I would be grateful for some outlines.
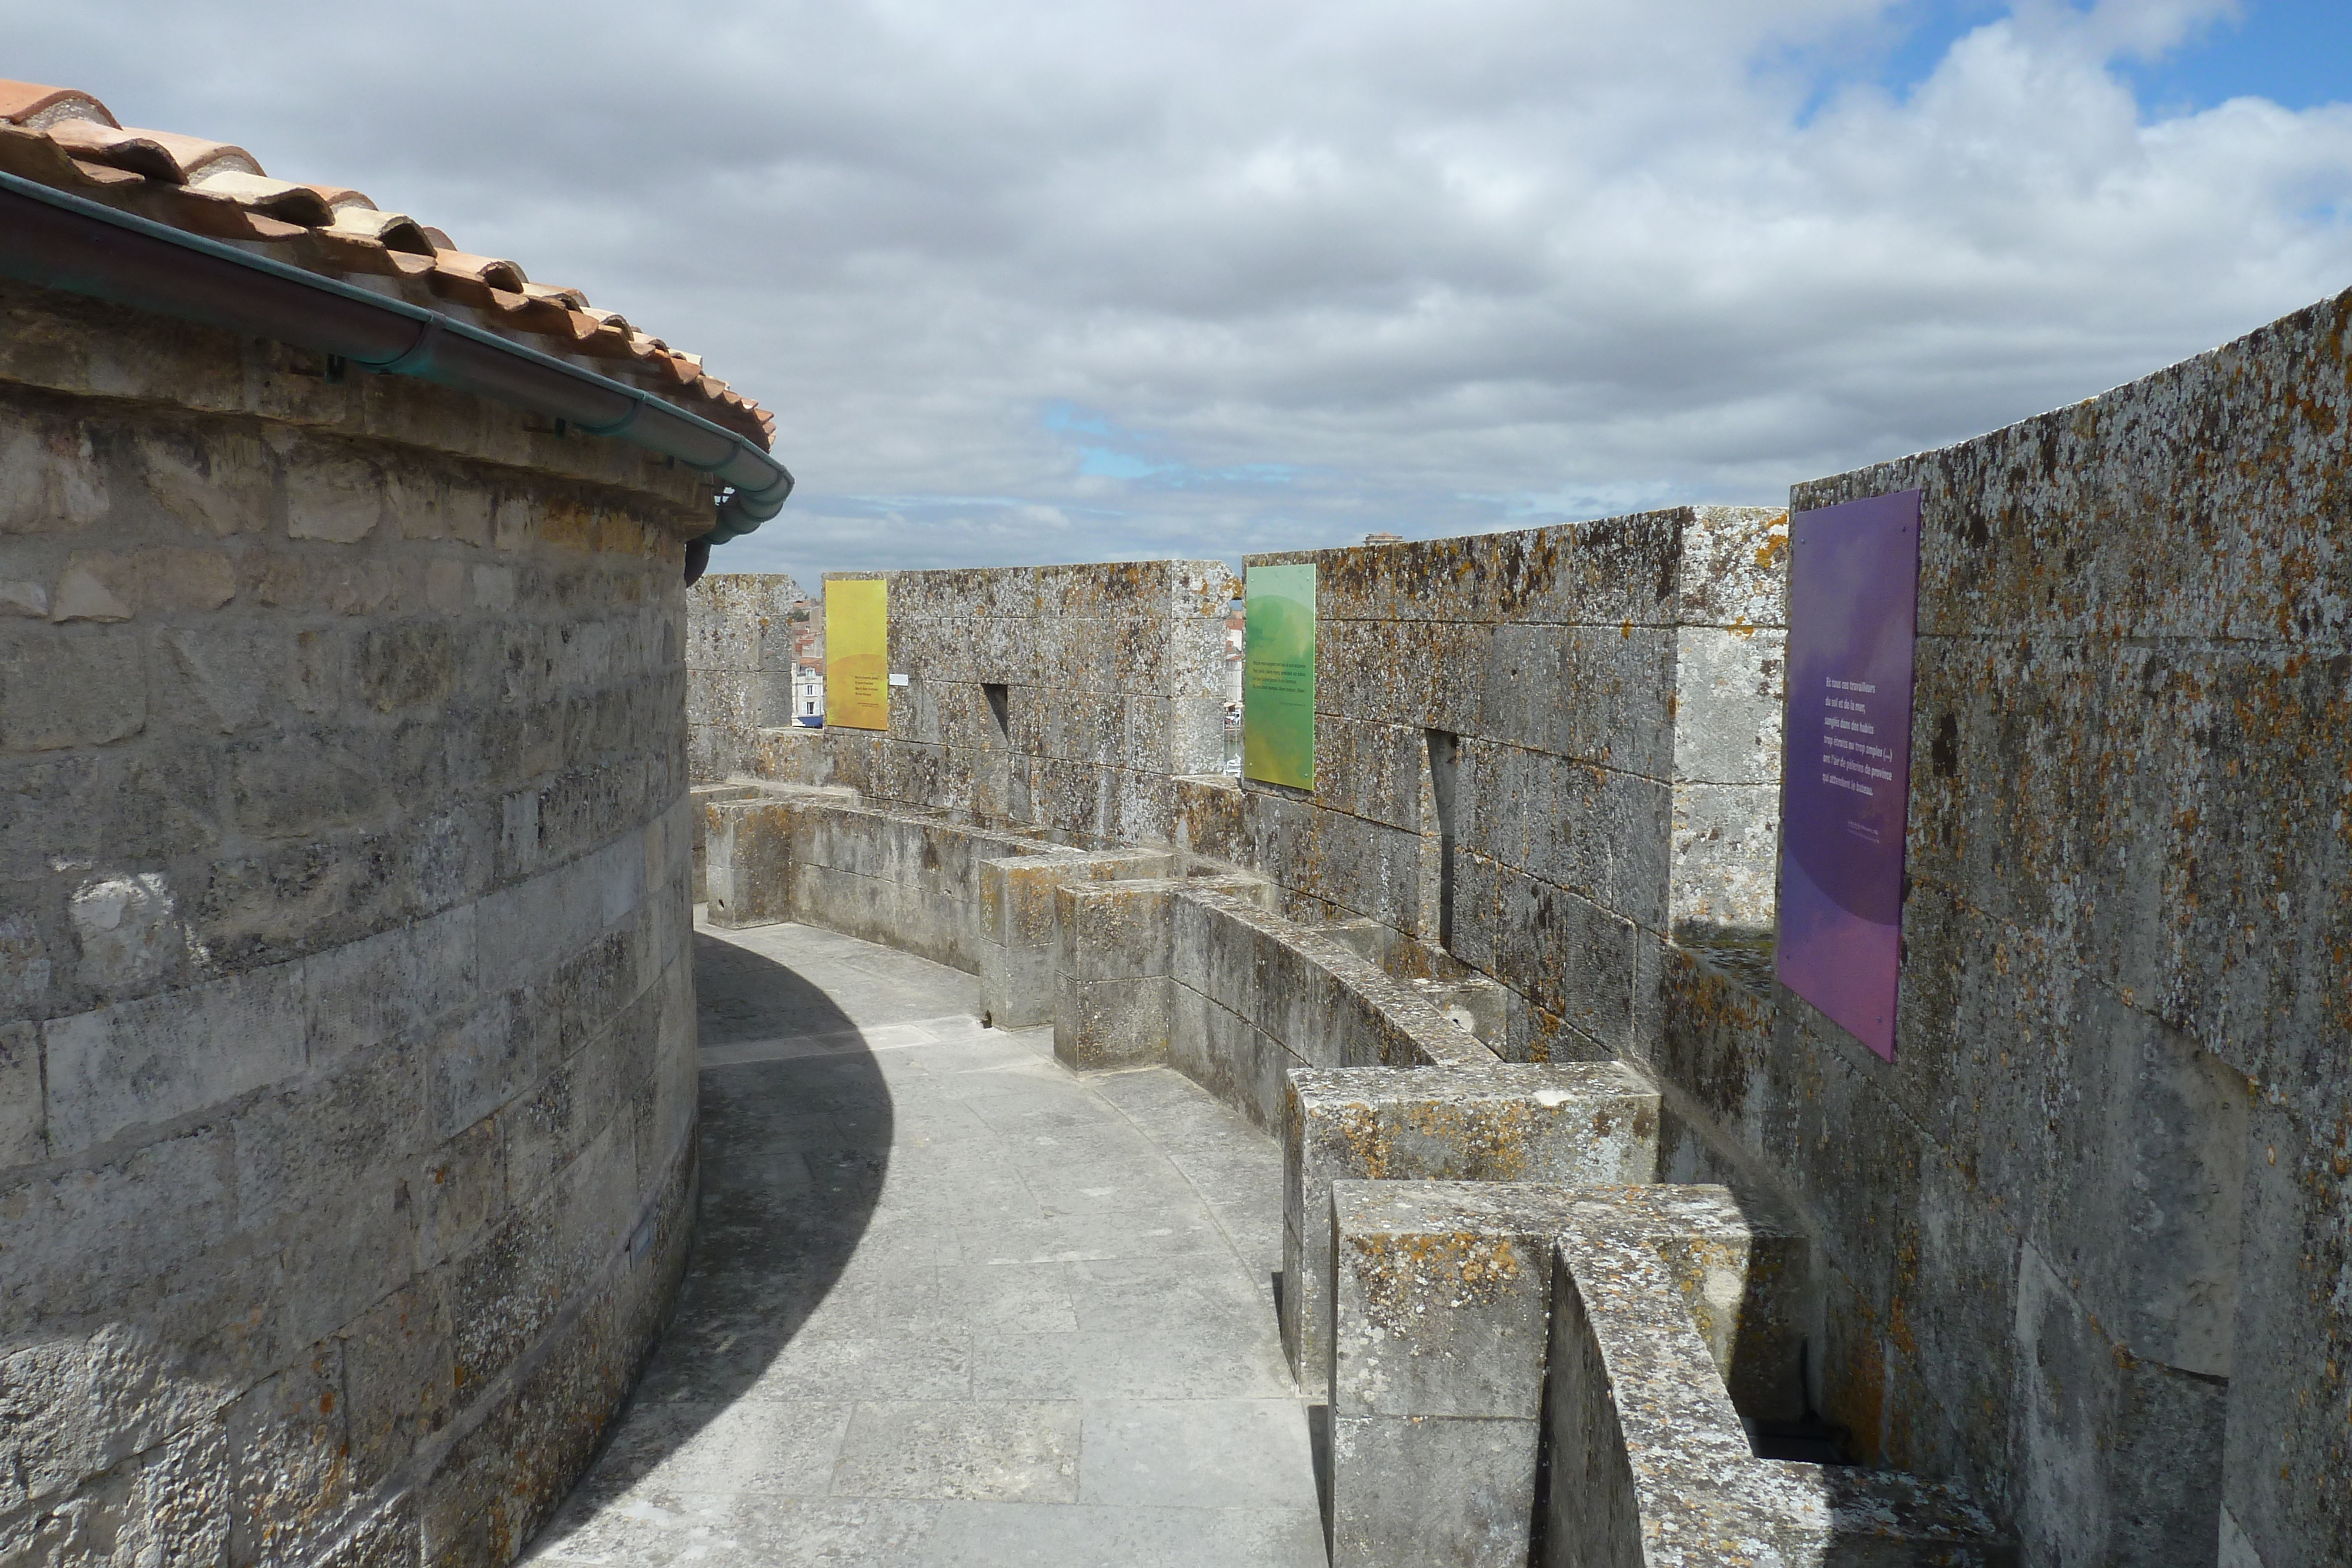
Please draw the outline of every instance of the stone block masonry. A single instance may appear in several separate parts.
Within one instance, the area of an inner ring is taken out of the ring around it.
[[[1517,998],[1506,1053],[1520,1060],[1599,1060],[1625,1053],[1648,1019],[1642,958],[1666,941],[1769,942],[1777,833],[1787,528],[1780,508],[1684,507],[1599,521],[1443,540],[1247,558],[1252,565],[1313,560],[1318,587],[1317,787],[1311,791],[1189,780],[1180,796],[1181,842],[1273,877],[1285,890],[1286,912],[1308,919],[1367,918],[1498,982]]]
[[[1126,851],[987,861],[980,865],[982,914],[985,940],[981,968],[983,1012],[996,1028],[1017,1028],[1053,1023],[1057,1007],[1057,968],[1061,954],[1061,891],[1076,883],[1159,876],[1173,869],[1176,857],[1164,852]]]
[[[2352,1335],[2352,1210],[2344,1179],[2352,1033],[2352,838],[2346,810],[2352,774],[2352,503],[2344,433],[2352,417],[2351,294],[2131,384],[1964,444],[1795,487],[1800,508],[1916,487],[1924,494],[1903,985],[1894,1062],[1871,1058],[1795,996],[1669,1018],[1654,1052],[1670,1095],[1818,1220],[1829,1267],[1830,1409],[1877,1463],[1968,1479],[2034,1562],[2198,1563],[2352,1562],[2352,1393],[2342,1347]]]
[[[1641,1304],[1650,1320],[1695,1332],[1712,1364],[1686,1369],[1702,1391],[1729,1386],[1739,1415],[1771,1419],[1796,1416],[1808,1246],[1786,1219],[1717,1187],[1390,1180],[1335,1182],[1327,1201],[1334,1287],[1328,1309],[1334,1564],[1370,1568],[1444,1560],[1517,1567],[1542,1540],[1537,1524],[1547,1511],[1580,1511],[1584,1500],[1548,1501],[1542,1456],[1555,1241],[1573,1233],[1578,1249],[1602,1244],[1642,1249],[1663,1265],[1663,1291]],[[1574,1469],[1554,1467],[1549,1484],[1576,1489]]]
[[[1171,900],[1168,1060],[1272,1125],[1293,1069],[1618,1061],[1656,1093],[1657,1176],[1763,1196],[1813,1241],[1808,1338],[1819,1406],[1864,1466],[1965,1488],[2029,1564],[2352,1562],[2351,1380],[2352,1227],[2345,1169],[2352,862],[2346,428],[2352,427],[2351,295],[2144,380],[1971,442],[1794,487],[1798,510],[1916,487],[1925,497],[1903,977],[1894,1061],[1874,1058],[1771,978],[1787,526],[1780,509],[1688,507],[1539,529],[1318,552],[1318,786],[1291,791],[1187,769],[1165,779],[1168,815],[1122,816],[1108,783],[1087,817],[1029,810],[1028,826],[1091,848],[1169,850],[1266,879],[1279,910],[1200,892]],[[996,807],[943,758],[943,737],[772,737],[761,767],[984,824]],[[928,648],[926,682],[1017,680],[1003,648]],[[114,950],[137,955],[150,895],[131,884],[90,895]],[[26,725],[131,726],[142,710],[120,697],[53,706]],[[1034,575],[957,576],[970,603],[1034,602]],[[1554,1349],[1618,1375],[1600,1331]],[[1062,726],[1053,747],[1110,746],[1107,728]],[[1641,1450],[1621,1403],[1612,1454]],[[915,702],[909,725],[948,721]]]
[[[0,1562],[505,1563],[565,1491],[634,1376],[683,1266],[694,1186],[695,1083],[681,541],[707,522],[708,497],[686,473],[411,380],[327,379],[299,355],[88,302],[0,285]]]
[[[1658,1162],[1658,1100],[1654,1087],[1618,1063],[1523,1064],[1454,1064],[1441,1072],[1360,1068],[1289,1072],[1284,1123],[1285,1289],[1282,1304],[1285,1345],[1302,1387],[1312,1394],[1325,1389],[1330,1347],[1333,1183],[1370,1180],[1602,1185],[1652,1182]]]
[[[972,825],[1040,832],[1087,849],[1168,844],[1173,833],[1175,777],[1216,769],[1223,753],[1223,621],[1239,583],[1216,561],[1159,561],[970,570],[866,573],[889,581],[891,669],[908,681],[892,688],[888,732],[804,730],[744,696],[737,668],[758,654],[782,588],[752,588],[753,578],[708,579],[692,591],[698,645],[713,649],[700,708],[711,737],[697,750],[698,779],[718,781],[736,773],[788,783],[851,785],[869,804],[942,810]]]
[[[1721,1188],[1670,1187],[1617,1194],[1587,1193],[1571,1201],[1554,1244],[1542,1422],[1546,1459],[1538,1558],[1543,1568],[1760,1568],[1799,1563],[1864,1563],[1906,1568],[2013,1568],[2016,1549],[1964,1489],[1897,1472],[1759,1458],[1725,1379],[1721,1326],[1735,1307],[1769,1296],[1770,1236],[1744,1221]]]
[[[689,675],[687,715],[690,767],[696,780],[721,779],[747,770],[760,732],[793,724],[792,679],[797,633],[803,626],[793,615],[814,613],[803,606],[803,590],[788,575],[708,573],[688,591],[686,656]]]
[[[793,919],[898,946],[949,967],[977,974],[989,967],[1003,912],[985,904],[984,867],[1005,857],[1035,856],[1054,866],[1085,864],[1087,856],[1042,840],[957,824],[940,812],[869,807],[850,788],[765,785],[750,790],[704,790],[710,917],[714,925],[732,928]]]

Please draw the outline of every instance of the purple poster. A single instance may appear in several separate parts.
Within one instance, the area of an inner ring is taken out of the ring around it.
[[[1782,842],[1777,967],[1780,979],[1889,1061],[1893,1061],[1904,878],[1921,507],[1921,492],[1911,490],[1797,514],[1792,517]]]

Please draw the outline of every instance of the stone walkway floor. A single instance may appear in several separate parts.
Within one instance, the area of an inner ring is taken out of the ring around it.
[[[839,935],[791,925],[722,933],[697,928],[702,1037],[702,1228],[678,1314],[607,1449],[526,1557],[550,1564],[1053,1564],[1053,1568],[1313,1565],[1324,1563],[1306,1415],[1279,1349],[1270,1282],[1280,1263],[1280,1162],[1275,1145],[1181,1076],[1158,1069],[1080,1079],[1053,1061],[1050,1030],[982,1030],[972,977]]]

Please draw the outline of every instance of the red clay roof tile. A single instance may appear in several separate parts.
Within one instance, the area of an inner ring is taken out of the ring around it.
[[[263,172],[257,161],[241,147],[178,133],[141,129],[122,128],[118,134],[153,143],[164,150],[178,168],[183,180],[192,181],[207,172],[233,170],[257,175]],[[65,133],[70,126],[90,124],[86,120],[59,120],[48,128],[52,136]]]
[[[225,195],[250,210],[313,229],[331,224],[335,214],[324,198],[310,187],[235,171],[208,172],[191,183],[191,188],[210,195]]]
[[[115,167],[170,183],[182,183],[184,178],[177,160],[163,143],[150,137],[82,119],[65,119],[47,128],[48,138],[71,156]]]
[[[110,126],[116,123],[101,102],[74,90],[0,78],[0,120],[38,130],[56,119],[69,118],[94,120]]]
[[[493,287],[521,293],[527,280],[520,267],[511,261],[459,252],[445,245],[436,245],[436,270],[453,276],[478,281]]]
[[[101,183],[138,182],[141,176],[96,165],[86,165],[76,161],[45,134],[0,123],[0,170],[32,181],[75,191],[88,184]]]
[[[0,171],[115,205],[152,220],[215,237],[273,242],[272,254],[324,275],[356,273],[393,278],[419,304],[444,298],[475,308],[485,326],[533,337],[552,351],[589,357],[688,409],[765,446],[772,443],[774,416],[702,371],[699,357],[677,352],[614,312],[593,309],[581,290],[532,283],[515,262],[458,251],[445,233],[402,214],[382,212],[361,192],[340,186],[297,183],[269,177],[251,153],[237,146],[178,133],[122,127],[102,101],[74,89],[0,79]]]
[[[339,211],[351,206],[373,210],[373,204],[363,193],[347,188],[312,183],[306,187],[315,192],[326,202],[331,209]]]

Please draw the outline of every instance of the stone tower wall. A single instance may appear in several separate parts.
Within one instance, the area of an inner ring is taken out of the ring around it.
[[[0,289],[0,1559],[12,1563],[506,1562],[572,1480],[631,1378],[679,1274],[693,1186],[695,1039],[689,953],[680,538],[708,513],[688,474],[419,382],[352,375],[292,351],[27,288]]]

